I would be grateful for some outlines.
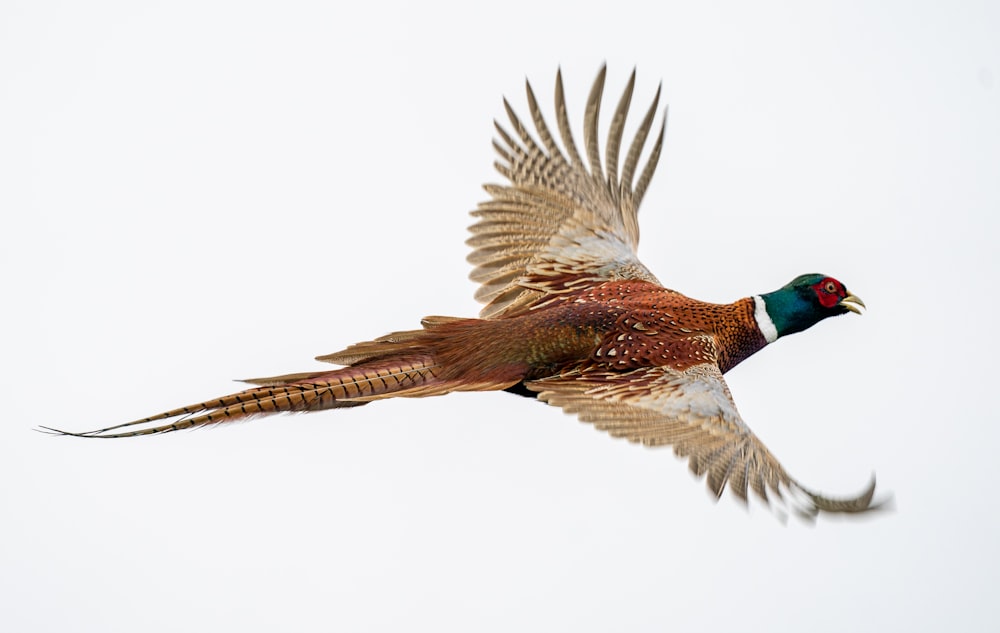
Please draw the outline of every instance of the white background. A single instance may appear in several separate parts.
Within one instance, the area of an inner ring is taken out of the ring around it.
[[[999,566],[996,503],[997,216],[1000,209],[1000,18],[995,3],[584,3],[509,2],[485,4],[280,2],[8,2],[0,6],[0,174],[3,409],[0,425],[0,615],[8,631],[515,631],[883,631],[995,630]],[[641,258],[666,284],[699,299],[721,302],[775,289],[802,272],[836,275],[869,304],[868,314],[834,319],[767,349],[727,376],[743,415],[796,478],[832,495],[854,493],[875,469],[881,490],[894,492],[896,511],[864,520],[781,524],[758,503],[746,510],[727,494],[717,505],[671,453],[616,442],[559,411],[505,394],[459,394],[124,441],[88,441],[33,433],[36,424],[87,430],[234,391],[236,378],[319,368],[311,357],[417,323],[423,314],[475,315],[463,241],[484,181],[494,181],[491,118],[502,116],[501,94],[524,113],[523,79],[529,76],[550,116],[554,73],[561,64],[577,135],[590,82],[603,61],[609,63],[607,114],[634,65],[639,71],[635,108],[644,108],[661,78],[671,110],[663,158],[643,206]]]

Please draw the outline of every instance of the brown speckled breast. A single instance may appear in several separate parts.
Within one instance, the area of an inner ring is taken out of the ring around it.
[[[651,366],[668,366],[681,370],[706,362],[717,364],[724,373],[766,345],[753,317],[754,303],[749,297],[730,304],[714,304],[697,301],[648,282],[623,281],[606,283],[567,296],[534,314],[563,336],[575,333],[573,347],[597,340],[590,352],[590,359],[595,363],[622,370]]]

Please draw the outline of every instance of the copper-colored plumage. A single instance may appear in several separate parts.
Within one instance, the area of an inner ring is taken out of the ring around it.
[[[482,284],[475,297],[486,304],[479,319],[427,317],[421,330],[398,332],[318,358],[344,368],[248,380],[255,387],[224,397],[168,411],[155,416],[78,435],[89,437],[123,437],[165,432],[271,413],[359,406],[381,398],[442,395],[453,391],[512,390],[560,407],[614,436],[651,446],[671,444],[677,454],[688,458],[692,472],[706,476],[710,489],[719,496],[727,484],[737,497],[746,501],[750,489],[765,501],[784,497],[796,511],[808,516],[821,512],[857,512],[873,509],[874,481],[856,498],[837,500],[815,494],[793,480],[740,418],[722,374],[768,344],[755,318],[755,299],[749,298],[725,305],[702,303],[663,287],[636,257],[639,234],[637,211],[662,149],[665,119],[641,171],[638,163],[658,109],[659,90],[639,126],[619,171],[619,153],[635,80],[633,73],[613,115],[602,167],[597,129],[606,70],[600,70],[585,109],[584,162],[571,134],[561,75],[557,75],[555,107],[561,148],[545,122],[530,85],[526,93],[537,142],[504,100],[513,135],[497,124],[498,169],[511,184],[485,186],[492,198],[478,206],[470,240],[472,279]],[[152,424],[139,430],[121,429]]]

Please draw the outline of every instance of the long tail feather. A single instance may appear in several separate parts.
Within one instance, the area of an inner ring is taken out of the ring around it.
[[[257,386],[225,396],[173,409],[134,421],[80,433],[41,427],[44,432],[90,438],[118,438],[157,434],[285,412],[307,412],[363,405],[374,400],[395,397],[421,397],[441,395],[454,391],[502,390],[520,382],[528,366],[523,363],[498,360],[497,351],[484,346],[482,341],[496,339],[505,326],[498,322],[435,316],[423,319],[424,329],[392,333],[371,341],[357,344],[318,359],[348,366],[338,369],[250,379],[243,381]]]
[[[373,400],[396,396],[440,395],[461,387],[437,379],[438,368],[429,356],[392,361],[388,360],[325,372],[298,374],[262,379],[252,379],[246,382],[270,385],[249,389],[219,398],[177,408],[148,417],[92,431],[78,433],[43,427],[46,432],[81,437],[119,438],[163,433],[284,412],[303,412],[363,405]],[[112,432],[120,429],[145,425],[166,420],[170,421],[155,426],[121,432]]]
[[[207,411],[220,410],[276,396],[289,391],[289,387],[265,389],[261,388],[249,389],[215,399],[180,407],[140,419],[92,431],[81,433],[71,433],[63,431],[57,431],[59,434],[80,436],[98,436],[117,429],[146,424],[158,421],[195,415]],[[41,427],[51,431],[56,431],[48,427]]]

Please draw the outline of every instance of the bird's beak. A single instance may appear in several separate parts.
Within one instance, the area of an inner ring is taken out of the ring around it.
[[[856,314],[862,314],[861,309],[866,307],[863,301],[858,297],[852,294],[848,294],[847,296],[840,300],[839,305]]]

